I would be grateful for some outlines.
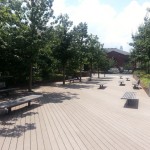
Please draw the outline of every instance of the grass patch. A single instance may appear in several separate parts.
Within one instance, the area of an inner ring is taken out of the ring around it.
[[[138,71],[140,70],[136,71],[135,70],[134,75],[135,75],[140,78],[141,82],[142,85],[146,88],[148,88],[150,83],[150,74],[146,74],[145,71]]]

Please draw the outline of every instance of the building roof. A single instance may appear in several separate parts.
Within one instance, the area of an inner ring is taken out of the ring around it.
[[[116,48],[105,48],[106,53],[109,53],[113,51],[124,55],[129,55],[131,54],[127,52]]]

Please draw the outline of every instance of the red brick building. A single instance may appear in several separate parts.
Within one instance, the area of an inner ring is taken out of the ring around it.
[[[114,61],[115,59],[116,65],[115,67],[120,68],[120,67],[124,67],[124,65],[128,62],[129,58],[129,53],[125,51],[117,49],[118,48],[106,48],[105,50],[109,58],[113,59]]]

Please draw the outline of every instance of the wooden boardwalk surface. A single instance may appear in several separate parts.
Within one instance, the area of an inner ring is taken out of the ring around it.
[[[80,83],[68,84],[65,86],[58,84],[54,86],[44,86],[37,89],[34,91],[41,92],[44,96],[37,101],[32,103],[30,107],[25,107],[26,104],[19,106],[13,108],[11,114],[7,115],[0,115],[0,150],[150,150],[150,99],[146,94],[143,89],[134,90],[132,86],[133,79],[130,81],[125,82],[125,86],[119,87],[118,82],[119,78],[116,76],[97,79],[96,77],[91,81]],[[120,99],[126,91],[136,92],[137,97],[140,100],[134,105],[130,107],[126,106],[126,100]],[[99,89],[98,80],[107,80],[107,87],[104,89]]]

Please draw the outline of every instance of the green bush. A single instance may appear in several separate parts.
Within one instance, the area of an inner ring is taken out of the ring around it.
[[[137,70],[138,71],[134,71],[134,75],[140,78],[141,82],[142,85],[146,88],[150,87],[149,86],[150,80],[150,74],[146,74],[146,72],[145,71]]]
[[[61,74],[51,74],[49,77],[49,81],[52,82],[63,81],[63,75]]]

